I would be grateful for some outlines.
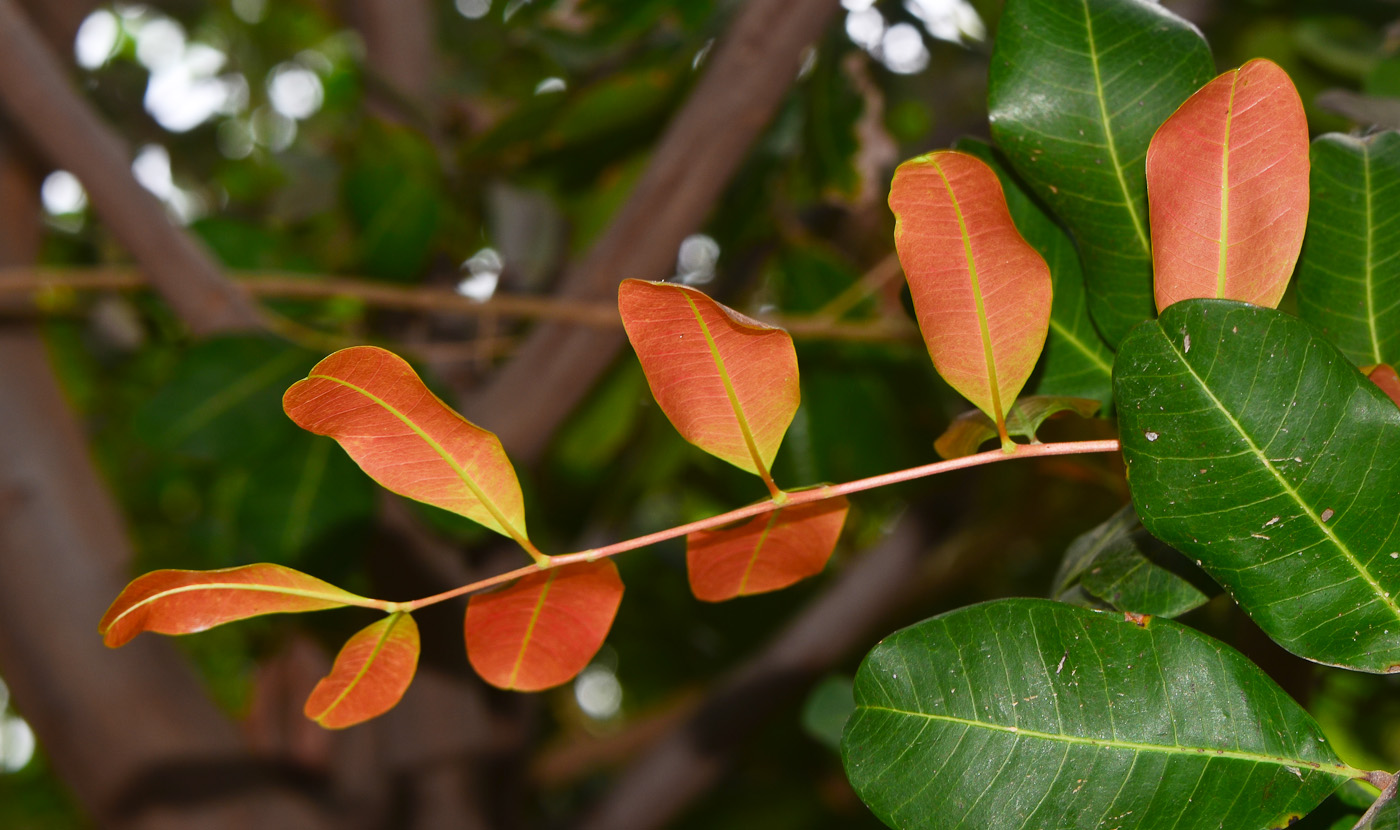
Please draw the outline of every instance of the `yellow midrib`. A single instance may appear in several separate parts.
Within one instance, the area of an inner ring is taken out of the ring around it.
[[[355,605],[354,600],[363,600],[365,598],[350,594],[330,594],[301,589],[246,583],[201,583],[197,585],[181,586],[156,593],[136,603],[113,619],[106,630],[113,628],[122,620],[137,610],[167,597],[189,592],[212,590],[238,590],[271,593],[332,602],[343,605]]]
[[[766,479],[768,475],[767,467],[760,453],[750,427],[716,343],[700,311],[692,299],[684,289],[680,289],[701,330],[735,416],[748,452],[758,474]]]
[[[380,639],[376,643],[374,649],[369,657],[337,697],[315,717],[316,722],[321,722],[333,712],[356,687],[368,672],[391,637],[394,629],[402,619],[409,615],[402,613],[397,613],[391,616]]]
[[[424,430],[386,401],[363,388],[337,377],[326,375],[310,375],[307,379],[324,379],[352,389],[369,399],[394,416],[407,426],[444,460],[507,535],[514,539],[528,551],[536,550],[524,533],[516,527],[478,486],[470,475],[441,445]]]
[[[520,670],[523,664],[526,652],[532,640],[534,631],[557,573],[557,570],[550,570],[533,610],[506,684],[507,688],[514,688]]]
[[[1226,299],[1228,267],[1229,196],[1230,192],[1229,171],[1230,149],[1230,138],[1236,89],[1239,77],[1239,69],[1232,74],[1229,97],[1227,105],[1223,141],[1222,145],[1220,209],[1216,299]]]
[[[756,544],[743,573],[737,590],[738,594],[743,595],[747,589],[748,582],[753,568],[757,561],[769,535],[775,526],[782,509],[778,508],[772,512],[769,519]]]
[[[1311,761],[1232,750],[1225,750],[1209,747],[1190,747],[1178,745],[1151,744],[1109,739],[1090,738],[1060,733],[1051,733],[945,715],[940,715],[863,704],[857,706],[857,710],[880,711],[898,715],[985,729],[1036,739],[1137,752],[1150,752],[1211,758],[1226,758],[1287,767],[1312,769],[1350,779],[1362,775],[1360,771],[1345,765],[1333,766]]]
[[[999,434],[1005,442],[1005,416],[1000,397],[1000,392],[991,338],[984,304],[969,236],[958,199],[947,176],[935,159],[933,166],[943,182],[956,216],[963,245],[970,283],[974,298],[976,311],[990,387],[993,408]]]
[[[1373,354],[1373,361],[1377,364],[1384,362],[1378,328],[1374,292],[1374,275],[1373,264],[1374,242],[1374,217],[1372,203],[1370,143],[1363,144],[1364,200],[1366,216],[1365,282],[1366,290],[1366,313]]]

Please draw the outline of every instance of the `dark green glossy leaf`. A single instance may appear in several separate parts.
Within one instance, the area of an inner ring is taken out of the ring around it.
[[[1400,662],[1400,454],[1400,410],[1326,339],[1303,321],[1278,311],[1228,301],[1190,300],[1169,307],[1158,320],[1142,324],[1121,344],[1115,369],[1115,387],[1124,453],[1134,503],[1148,531],[1192,558],[1225,587],[1266,633],[1290,651],[1315,661],[1371,672],[1395,671]]]
[[[1001,20],[991,66],[989,102],[992,135],[1015,169],[1067,225],[1078,243],[1088,285],[1088,305],[1094,321],[1111,346],[1121,340],[1133,325],[1154,315],[1144,160],[1153,133],[1178,106],[1215,74],[1209,49],[1196,28],[1155,4],[1138,0],[1008,0]]]
[[[1084,285],[1084,275],[1078,252],[1068,235],[1010,171],[1003,156],[984,141],[969,138],[958,141],[955,147],[984,161],[993,169],[1001,183],[1013,221],[1023,237],[1045,260],[1050,269],[1054,290],[1049,333],[1039,370],[1026,387],[1028,394],[1066,396],[1097,399],[1106,407],[1111,403],[1111,373],[1113,356],[1094,327],[1089,315]]]
[[[1390,131],[1363,138],[1337,134],[1322,135],[1312,145],[1311,201],[1306,240],[1298,270],[1299,313],[1319,328],[1358,366],[1400,362],[1400,133]]]
[[[1009,435],[1037,442],[1036,432],[1045,421],[1059,413],[1073,412],[1083,418],[1091,418],[1101,407],[1100,401],[1081,398],[1041,396],[1019,397],[1007,413],[1006,428]],[[985,442],[999,436],[995,423],[982,410],[971,410],[958,416],[935,442],[936,449],[943,458],[950,459],[971,455],[977,452]]]
[[[1280,827],[1310,810],[1357,772],[1341,764],[1312,718],[1245,657],[1226,646],[1180,624],[1149,618],[1140,626],[1117,613],[1092,611],[1046,600],[1015,599],[970,606],[919,623],[887,638],[868,655],[855,677],[856,710],[843,737],[843,758],[853,787],[871,809],[890,827],[1087,830],[1191,830]]]
[[[1169,618],[1179,616],[1205,603],[1209,598],[1187,580],[1160,564],[1157,559],[1171,557],[1181,559],[1181,555],[1152,537],[1143,528],[1132,506],[1128,505],[1104,523],[1076,539],[1068,550],[1055,579],[1052,595],[1062,601],[1070,601],[1067,596],[1076,586],[1118,610]]]

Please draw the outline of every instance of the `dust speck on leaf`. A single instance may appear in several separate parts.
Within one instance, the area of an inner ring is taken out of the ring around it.
[[[1322,522],[1326,522],[1330,520],[1335,514],[1335,510],[1328,508],[1323,510],[1320,516]]]
[[[1160,437],[1158,432],[1150,431],[1146,431],[1145,434],[1146,439],[1150,442],[1155,442]]]

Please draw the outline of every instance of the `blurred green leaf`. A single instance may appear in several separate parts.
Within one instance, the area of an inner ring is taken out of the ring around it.
[[[810,691],[802,710],[802,723],[804,731],[811,737],[839,753],[842,733],[850,716],[854,712],[853,679],[844,675],[829,675]]]

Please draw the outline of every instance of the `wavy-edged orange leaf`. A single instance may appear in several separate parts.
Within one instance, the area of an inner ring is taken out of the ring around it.
[[[326,728],[337,729],[348,727],[381,715],[399,702],[414,677],[420,652],[419,629],[410,614],[398,612],[363,629],[348,640],[337,656],[330,673],[319,681],[307,700],[304,711],[306,716]]]
[[[485,681],[500,688],[533,692],[566,683],[585,668],[604,642],[619,607],[624,587],[615,565],[609,559],[560,566],[523,577],[503,589],[470,597],[465,620],[466,648],[471,665]]]
[[[1256,59],[1213,79],[1186,101],[1154,134],[1146,161],[1156,303],[1159,311],[1180,300],[1195,298],[1231,299],[1276,308],[1300,253],[1309,205],[1309,132],[1301,100],[1286,72],[1268,60]]]
[[[811,503],[781,508],[755,516],[736,526],[710,531],[698,531],[687,536],[687,569],[692,592],[701,601],[718,602],[737,597],[775,591],[817,574],[823,570],[839,538],[849,507],[846,497],[840,496]]]
[[[889,204],[896,218],[895,242],[910,288],[919,324],[933,362],[943,379],[996,422],[1005,444],[1008,440],[1004,430],[1005,414],[1029,377],[1041,353],[1048,330],[1052,298],[1051,276],[1045,261],[1017,232],[996,174],[980,159],[955,151],[941,151],[911,159],[900,165],[892,181]]]
[[[221,624],[264,614],[314,611],[349,605],[374,606],[374,602],[298,571],[280,565],[264,563],[210,571],[160,570],[146,574],[129,583],[105,613],[98,629],[107,646],[115,648],[125,644],[142,631],[170,634],[196,633]]]
[[[1365,367],[1361,370],[1388,395],[1396,404],[1400,407],[1400,376],[1394,368],[1387,364],[1378,364],[1370,367]]]
[[[378,347],[360,346],[337,351],[314,366],[307,377],[289,388],[282,399],[286,413],[303,429],[335,439],[369,476],[392,492],[457,513],[514,539],[533,552],[527,538],[522,494],[515,472],[496,436],[466,420],[431,392],[405,360]]]
[[[704,293],[681,285],[628,279],[619,287],[619,309],[627,333],[659,406],[686,440],[728,462],[767,479],[775,455],[800,403],[797,360],[791,337],[785,331],[751,319],[712,300]]]

